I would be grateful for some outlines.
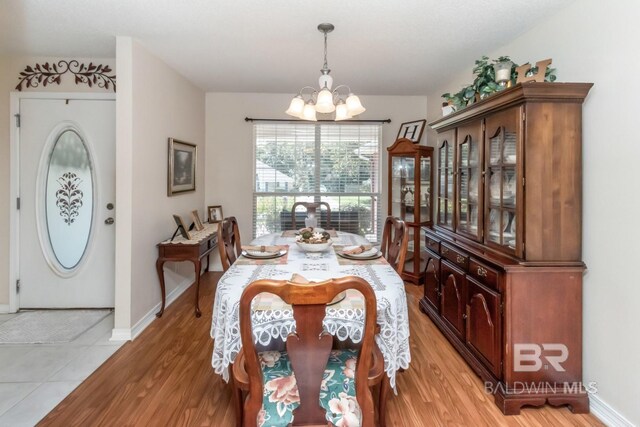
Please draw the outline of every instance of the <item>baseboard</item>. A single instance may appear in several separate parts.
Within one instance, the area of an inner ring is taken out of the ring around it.
[[[10,313],[10,308],[9,304],[0,304],[0,314],[6,314]]]
[[[110,341],[130,341],[131,339],[131,329],[118,329],[114,328],[113,330],[112,328],[112,335],[110,339]]]
[[[133,340],[143,332],[156,318],[155,314],[161,309],[161,303],[156,304],[150,311],[137,322],[131,330],[131,340]],[[177,287],[167,294],[166,299],[165,309],[169,306],[183,293],[194,283],[192,279],[188,278],[180,282]]]
[[[590,412],[609,427],[633,427],[635,425],[597,396],[591,393],[590,398]]]

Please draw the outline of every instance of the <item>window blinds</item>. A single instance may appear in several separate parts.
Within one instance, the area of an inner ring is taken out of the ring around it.
[[[381,124],[333,124],[259,123],[254,125],[254,236],[291,228],[291,207],[295,201],[324,201],[330,203],[332,214],[332,225],[337,229],[361,234],[374,241],[378,239],[380,220],[380,164]]]

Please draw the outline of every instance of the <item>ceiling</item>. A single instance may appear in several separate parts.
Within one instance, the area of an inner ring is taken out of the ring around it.
[[[422,95],[433,90],[453,73],[468,69],[470,74],[474,59],[499,47],[574,0],[315,0],[230,0],[225,2],[209,0],[1,0],[0,5],[0,55],[22,55],[76,57],[115,57],[115,35],[133,36],[152,52],[206,91],[243,92],[295,92],[304,85],[316,85],[322,63],[322,35],[315,29],[320,22],[331,22],[337,27],[328,40],[328,61],[336,84],[349,84],[355,93],[374,95]]]

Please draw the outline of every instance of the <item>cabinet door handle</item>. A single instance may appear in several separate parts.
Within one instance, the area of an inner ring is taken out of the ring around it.
[[[467,320],[468,316],[466,313],[465,314],[464,312],[462,316],[463,320]]]
[[[482,277],[487,277],[487,270],[479,266],[477,269],[477,274]]]
[[[442,254],[447,254],[449,251],[446,247],[442,247]]]
[[[465,258],[463,256],[459,255],[457,255],[456,258],[457,263],[462,264],[464,262]]]

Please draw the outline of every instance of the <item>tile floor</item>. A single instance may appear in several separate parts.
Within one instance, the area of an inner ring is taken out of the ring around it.
[[[10,426],[14,427],[33,426],[49,412],[86,378],[111,356],[124,342],[109,341],[113,324],[113,313],[71,342],[60,344],[0,345],[0,427]],[[0,324],[15,316],[15,314],[0,314]]]

